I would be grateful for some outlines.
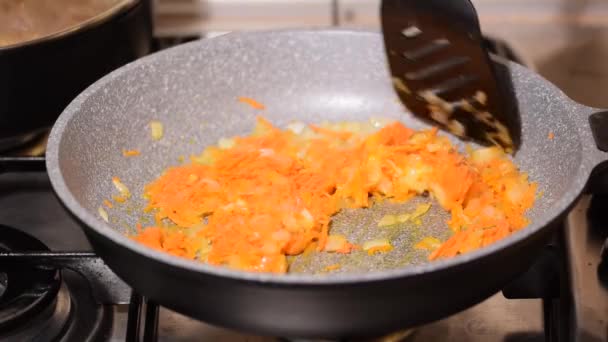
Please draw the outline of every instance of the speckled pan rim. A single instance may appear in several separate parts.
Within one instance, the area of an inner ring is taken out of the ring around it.
[[[236,281],[244,281],[272,285],[332,286],[403,278],[443,271],[453,267],[461,266],[477,259],[487,257],[495,252],[509,247],[537,234],[564,211],[571,206],[581,193],[589,177],[589,168],[583,155],[583,160],[564,196],[554,203],[542,217],[531,225],[488,247],[451,258],[420,265],[414,265],[396,269],[364,273],[350,273],[319,276],[299,274],[287,274],[281,275],[238,271],[206,264],[173,256],[148,248],[129,239],[83,207],[75,198],[65,183],[59,164],[59,149],[63,133],[71,119],[79,113],[84,102],[111,81],[137,68],[142,64],[150,63],[167,55],[183,53],[195,48],[204,49],[207,44],[212,44],[217,40],[231,40],[235,38],[241,39],[248,36],[285,34],[290,35],[314,34],[339,35],[378,35],[378,32],[365,30],[319,29],[306,29],[304,30],[279,30],[231,33],[210,39],[187,43],[147,56],[116,70],[94,83],[73,100],[60,116],[53,127],[49,138],[46,157],[47,168],[51,183],[59,198],[72,213],[90,229],[112,241],[122,248],[127,248],[131,251],[171,266],[194,272],[201,272],[207,275],[227,278]],[[551,84],[557,99],[562,99],[565,107],[575,111],[577,105]],[[548,82],[530,71],[526,71],[539,81]],[[522,67],[510,62],[510,69]]]

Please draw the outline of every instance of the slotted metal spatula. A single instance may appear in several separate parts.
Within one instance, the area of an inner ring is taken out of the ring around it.
[[[381,17],[384,42],[394,86],[402,101],[413,114],[431,120],[456,135],[501,146],[508,151],[514,151],[519,144],[520,122],[516,102],[509,83],[508,71],[492,61],[485,48],[476,11],[470,0],[382,0]]]

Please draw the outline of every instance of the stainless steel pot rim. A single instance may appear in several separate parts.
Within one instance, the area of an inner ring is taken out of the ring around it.
[[[487,247],[451,258],[436,261],[420,265],[414,265],[396,269],[365,273],[354,273],[319,275],[293,274],[278,274],[246,272],[234,270],[228,268],[208,265],[204,263],[177,257],[148,248],[128,238],[112,228],[94,213],[90,212],[79,203],[70,191],[63,177],[59,161],[60,145],[63,133],[73,116],[80,111],[84,102],[115,79],[146,64],[154,62],[159,56],[168,55],[204,48],[211,41],[219,39],[230,40],[234,37],[242,38],[249,35],[288,34],[317,34],[378,35],[378,31],[343,29],[286,29],[280,30],[229,33],[215,38],[191,42],[147,56],[114,71],[96,82],[79,95],[63,112],[53,127],[49,140],[46,155],[47,171],[54,189],[60,199],[70,211],[90,229],[104,236],[120,246],[147,257],[171,266],[194,272],[200,272],[207,275],[225,278],[236,281],[254,282],[260,284],[295,286],[335,286],[411,277],[443,271],[453,267],[462,266],[477,259],[485,258],[496,252],[534,236],[574,203],[586,184],[590,173],[590,167],[587,162],[583,162],[572,177],[572,182],[562,197],[545,212],[541,219],[533,222],[527,227]],[[580,109],[580,105],[567,98],[562,92],[555,88],[560,95],[566,107],[573,112]],[[525,68],[514,63],[509,63],[509,69]]]
[[[35,39],[27,40],[13,44],[4,46],[0,46],[0,52],[12,50],[32,45],[53,41],[69,36],[78,32],[103,23],[107,21],[111,18],[130,9],[140,2],[140,0],[122,0],[112,7],[101,13],[100,13],[89,19],[67,28]]]

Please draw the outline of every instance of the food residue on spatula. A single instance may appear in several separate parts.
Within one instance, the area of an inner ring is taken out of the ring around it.
[[[332,217],[344,208],[368,208],[377,200],[389,199],[396,202],[405,202],[418,195],[429,195],[452,216],[445,226],[453,232],[447,242],[428,237],[416,246],[429,250],[431,260],[455,256],[490,244],[526,226],[528,222],[524,214],[534,203],[536,187],[499,148],[493,147],[474,150],[467,154],[460,153],[447,137],[438,135],[437,129],[415,131],[398,122],[350,122],[309,125],[298,122],[290,124],[287,129],[279,129],[263,118],[259,118],[252,135],[221,138],[217,146],[209,146],[199,155],[191,156],[191,163],[171,167],[145,187],[146,210],[155,212],[156,225],[139,230],[132,238],[152,248],[183,257],[242,270],[283,273],[288,271],[287,256],[309,253],[312,245],[319,252],[347,253],[359,247],[342,236],[330,234]],[[408,221],[422,225],[421,217],[431,208],[426,203],[410,213],[396,213],[392,217],[381,219],[380,227]],[[386,253],[395,247],[385,238],[362,242],[361,248],[369,254]]]

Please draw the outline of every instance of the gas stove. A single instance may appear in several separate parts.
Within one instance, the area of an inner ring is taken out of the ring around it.
[[[135,293],[123,282],[95,255],[82,231],[54,196],[44,166],[45,133],[41,133],[27,145],[0,156],[0,341],[7,341],[248,341],[281,341],[285,338],[255,336],[208,325],[163,308]],[[441,321],[376,339],[380,341],[571,341],[605,341],[608,337],[608,281],[607,262],[601,259],[601,248],[608,235],[608,196],[585,195],[570,214],[557,234],[528,272],[516,279],[501,292],[478,305]],[[486,44],[497,55],[522,63],[521,58],[504,42],[488,38]],[[156,45],[158,50],[199,37],[199,36],[158,38]]]

